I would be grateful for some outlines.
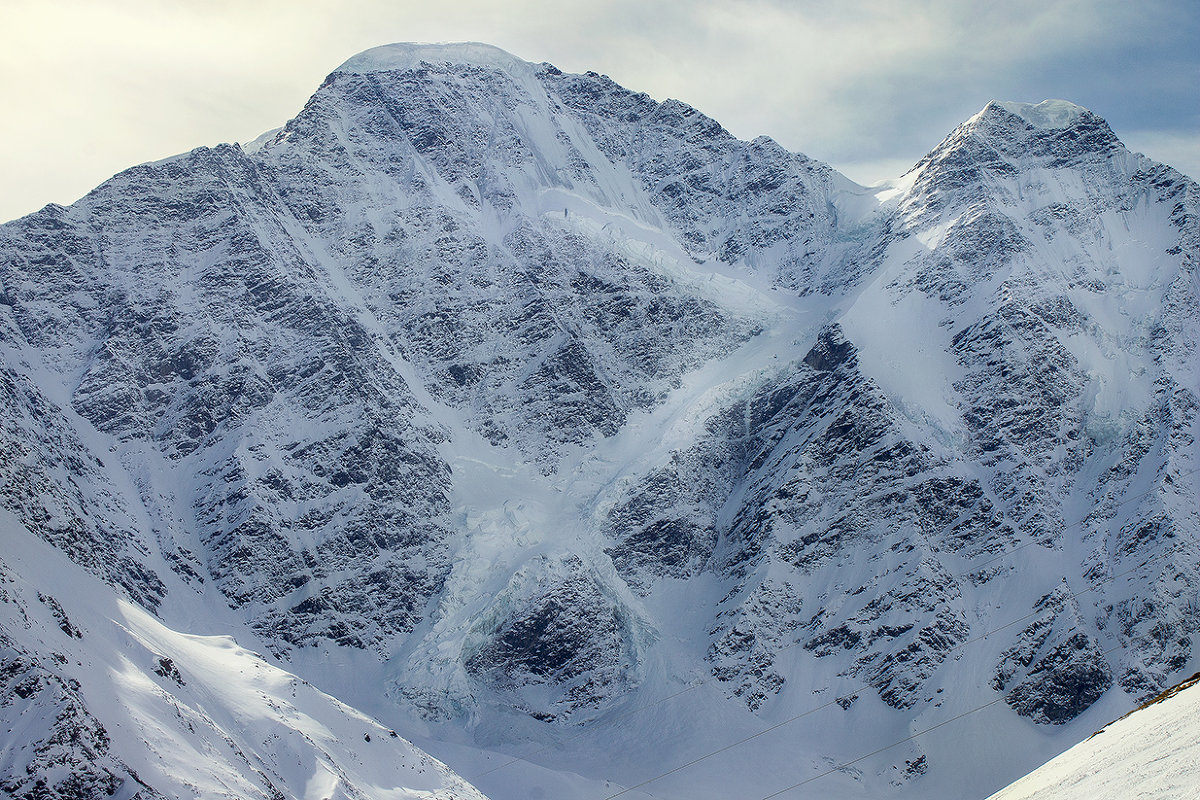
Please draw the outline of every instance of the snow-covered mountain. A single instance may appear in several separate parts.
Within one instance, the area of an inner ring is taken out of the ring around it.
[[[250,145],[207,148],[123,172],[81,200],[0,226],[0,493],[14,543],[36,536],[92,576],[47,587],[1,556],[27,588],[5,595],[6,664],[36,663],[55,696],[103,729],[160,721],[171,703],[232,737],[192,785],[226,774],[234,752],[286,796],[308,796],[333,774],[347,796],[387,796],[393,785],[471,793],[433,767],[423,785],[389,772],[343,726],[383,724],[431,751],[492,797],[760,797],[801,785],[831,797],[983,797],[1199,667],[1191,642],[1200,622],[1200,510],[1197,506],[1200,186],[1124,147],[1100,117],[1067,102],[989,103],[900,179],[868,189],[765,138],[744,142],[680,101],[657,102],[595,73],[569,75],[483,45],[391,45],[358,55],[333,72],[296,118]],[[150,768],[137,736],[79,748],[65,761],[127,793],[182,791]],[[160,688],[154,702],[88,685],[121,648],[144,649],[137,673]],[[53,766],[8,733],[4,781],[28,774],[70,797]],[[98,632],[86,653],[65,652],[40,592]],[[306,709],[268,689],[262,714],[245,697],[251,683],[283,684],[304,680]],[[425,762],[388,735],[388,770]],[[267,677],[220,683],[229,659]],[[296,714],[319,719],[338,747],[308,733]],[[218,711],[193,705],[193,685],[211,693]],[[299,766],[275,767],[280,736]],[[35,608],[40,633],[16,635]]]

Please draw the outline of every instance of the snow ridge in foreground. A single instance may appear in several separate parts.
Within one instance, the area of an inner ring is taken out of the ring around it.
[[[1172,800],[1192,795],[1200,784],[1200,726],[1195,722],[1200,716],[1200,674],[1196,674],[1139,709],[1114,722],[1084,741],[992,796],[989,800],[1061,800],[1087,797],[1091,800],[1123,800],[1134,797],[1144,800]]]
[[[485,800],[445,766],[373,720],[240,646],[231,636],[198,636],[172,630],[142,608],[122,598],[30,533],[7,512],[0,511],[0,653],[3,657],[4,700],[0,703],[0,721],[12,734],[0,759],[0,789],[16,798],[51,796],[142,798],[322,798],[326,800],[419,800],[432,797]]]

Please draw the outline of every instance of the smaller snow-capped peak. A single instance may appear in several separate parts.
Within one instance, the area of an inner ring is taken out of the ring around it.
[[[1089,152],[1104,153],[1123,147],[1105,120],[1085,107],[1063,100],[1045,100],[1037,104],[992,100],[958,130],[979,136],[1014,156],[1025,150],[1032,154],[1048,155],[1059,159],[1071,153],[1080,154]]]
[[[977,113],[960,126],[960,130],[988,133],[999,133],[1005,137],[1032,137],[1042,139],[1070,136],[1072,131],[1106,132],[1112,138],[1112,133],[1104,119],[1084,107],[1065,100],[1050,99],[1035,104],[1013,101],[991,100]]]
[[[477,42],[460,42],[456,43],[396,43],[374,47],[353,56],[336,69],[334,73],[365,73],[415,69],[423,63],[479,66],[498,70],[512,74],[520,74],[533,70],[533,65],[495,46]]]
[[[955,130],[916,165],[914,187],[919,194],[927,195],[936,189],[943,192],[977,183],[984,173],[1010,176],[1034,164],[1055,168],[1079,167],[1085,163],[1099,164],[1125,148],[1104,120],[1086,108],[1064,100],[1048,100],[1035,104],[993,100]]]

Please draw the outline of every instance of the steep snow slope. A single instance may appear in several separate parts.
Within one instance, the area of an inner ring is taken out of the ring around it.
[[[483,798],[457,776],[388,729],[237,645],[229,636],[191,636],[169,628],[27,532],[7,511],[0,513],[0,643],[4,696],[0,710],[7,737],[0,765],[0,785],[9,797],[230,798],[374,798],[396,800],[434,797]]]
[[[1028,798],[1051,800],[1085,797],[1104,800],[1135,797],[1149,800],[1181,798],[1194,794],[1200,783],[1200,736],[1197,732],[1196,719],[1200,709],[1200,691],[1195,688],[1196,676],[1144,707],[1113,723],[1078,745],[992,796],[989,800],[1021,800]]]
[[[1100,118],[1067,102],[989,104],[898,181],[868,190],[764,138],[744,143],[679,101],[657,102],[594,73],[571,75],[475,44],[375,48],[335,69],[296,118],[245,148],[227,144],[127,170],[80,201],[0,226],[0,324],[5,406],[0,415],[0,498],[20,524],[177,630],[227,634],[434,751],[495,797],[764,796],[805,780],[828,796],[977,796],[1012,779],[1197,666],[1191,643],[1198,625],[1197,334],[1200,187],[1124,148]]]

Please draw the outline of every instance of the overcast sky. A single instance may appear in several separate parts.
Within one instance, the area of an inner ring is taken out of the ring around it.
[[[487,41],[532,62],[548,61],[572,73],[593,69],[660,100],[675,97],[697,107],[743,139],[768,134],[786,147],[826,161],[863,183],[901,174],[954,127],[994,98],[1032,102],[1063,97],[1103,115],[1127,145],[1200,179],[1200,2],[1189,0],[669,0],[337,0],[0,0],[0,219],[10,219],[52,202],[68,204],[119,170],[199,146],[249,140],[293,116],[327,73],[357,51],[396,41]]]

